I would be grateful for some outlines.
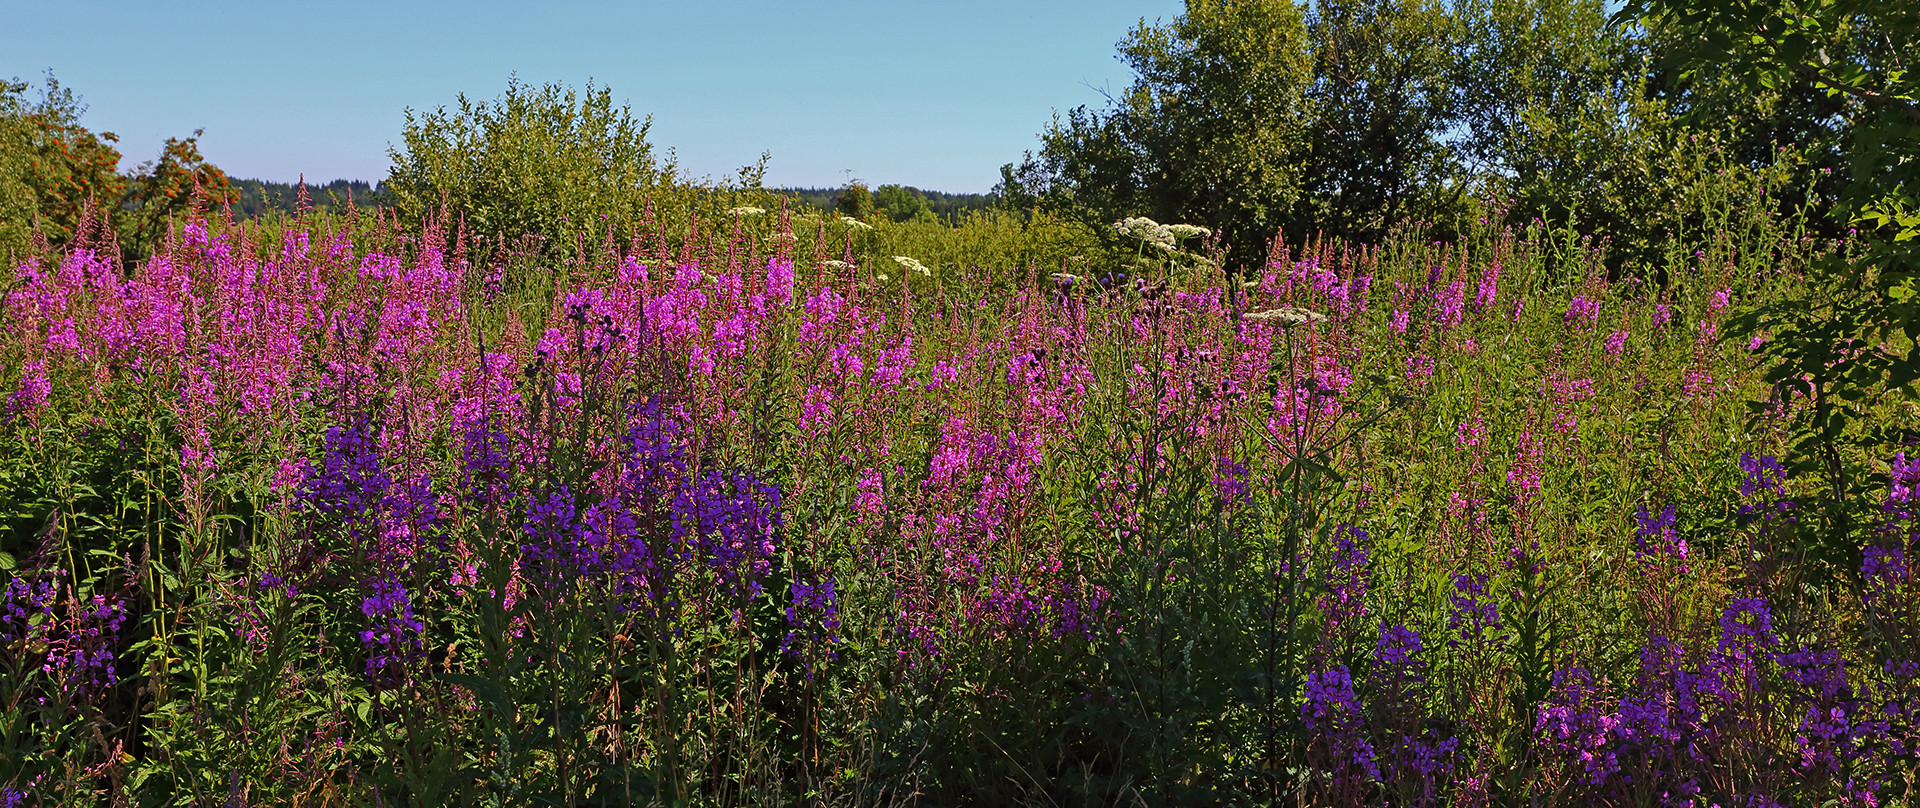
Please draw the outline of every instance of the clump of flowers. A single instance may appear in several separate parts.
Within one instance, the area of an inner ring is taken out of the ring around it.
[[[905,270],[916,273],[924,277],[930,277],[932,274],[931,270],[919,261],[909,256],[896,255],[891,258]]]
[[[1130,217],[1114,223],[1114,228],[1122,236],[1139,240],[1146,245],[1170,252],[1177,249],[1180,238],[1169,226],[1163,225],[1145,217]]]

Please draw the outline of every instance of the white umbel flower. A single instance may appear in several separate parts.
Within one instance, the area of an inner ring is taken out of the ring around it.
[[[893,260],[906,270],[914,272],[926,277],[930,277],[932,273],[930,269],[912,257],[897,255],[892,257]]]
[[[1169,251],[1177,248],[1177,238],[1167,227],[1145,217],[1129,217],[1113,224],[1115,228],[1121,235],[1139,239],[1145,243]]]
[[[872,226],[862,221],[845,215],[841,215],[838,220],[843,224],[855,230],[873,230]]]
[[[1254,322],[1271,321],[1288,326],[1311,322],[1322,322],[1327,319],[1324,315],[1304,308],[1287,306],[1245,314],[1241,319]]]
[[[738,217],[751,217],[763,215],[768,211],[763,208],[752,206],[740,206],[729,209],[729,214]]]

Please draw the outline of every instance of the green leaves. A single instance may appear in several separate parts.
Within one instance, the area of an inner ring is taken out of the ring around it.
[[[1312,78],[1312,52],[1302,9],[1289,0],[1229,3],[1194,0],[1183,15],[1164,25],[1141,24],[1119,45],[1120,55],[1137,73],[1135,84],[1101,113],[1081,107],[1056,120],[1042,136],[1042,149],[1017,170],[1005,168],[1002,194],[1033,195],[1048,209],[1081,211],[1089,222],[1103,223],[1140,214],[1159,221],[1200,223],[1221,232],[1241,265],[1257,262],[1299,196],[1301,150],[1307,128],[1306,93]]]
[[[461,94],[456,110],[407,111],[402,148],[390,150],[392,165],[386,185],[403,217],[416,222],[439,211],[471,232],[506,243],[527,236],[537,253],[575,255],[580,239],[596,239],[605,232],[609,220],[626,221],[640,217],[650,195],[667,190],[675,181],[674,163],[658,161],[647,139],[651,118],[636,120],[626,105],[614,106],[610,89],[589,84],[581,92],[557,83],[534,88],[514,78],[493,102],[475,102]]]

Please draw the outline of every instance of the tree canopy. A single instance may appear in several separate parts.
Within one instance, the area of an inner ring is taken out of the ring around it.
[[[150,251],[165,235],[167,224],[195,205],[221,204],[232,199],[233,191],[225,173],[204,159],[198,149],[199,130],[187,138],[168,138],[157,157],[126,174],[119,172],[118,136],[110,132],[94,132],[79,123],[86,109],[78,96],[49,73],[37,104],[25,100],[30,84],[18,80],[0,81],[0,256],[26,252],[35,229],[56,246],[82,235],[83,223],[90,222],[115,235],[126,252],[133,257]]]
[[[1698,176],[1725,169],[1756,170],[1778,162],[1780,147],[1811,148],[1776,128],[1796,107],[1787,103],[1735,132],[1690,109],[1736,114],[1741,99],[1706,84],[1676,90],[1658,65],[1670,41],[1655,27],[1610,22],[1602,0],[1191,0],[1171,22],[1142,22],[1117,46],[1117,56],[1135,70],[1135,82],[1100,110],[1082,106],[1057,115],[1022,162],[1004,167],[998,192],[1011,207],[1041,207],[1101,224],[1136,215],[1206,225],[1223,234],[1235,266],[1258,264],[1271,239],[1285,232],[1299,239],[1321,233],[1372,241],[1400,221],[1427,221],[1441,237],[1456,232],[1485,205],[1520,218],[1572,222],[1613,239],[1615,260],[1651,265],[1673,235],[1699,225]]]
[[[650,198],[675,186],[674,162],[659,159],[647,139],[651,118],[636,119],[627,104],[614,105],[610,89],[589,83],[581,92],[557,83],[534,87],[514,77],[502,95],[490,102],[473,100],[461,93],[454,110],[406,111],[402,147],[390,151],[392,165],[385,186],[401,216],[414,222],[439,209],[479,235],[510,239],[530,235],[545,242],[547,251],[572,252],[577,241],[602,236],[609,219],[629,220],[638,217]]]

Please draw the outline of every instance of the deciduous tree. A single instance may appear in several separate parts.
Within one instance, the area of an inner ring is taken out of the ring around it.
[[[604,234],[609,219],[637,219],[650,196],[675,183],[674,163],[658,159],[647,139],[651,118],[636,119],[627,104],[614,105],[610,89],[589,84],[581,92],[558,83],[534,87],[513,78],[495,101],[474,101],[461,93],[455,110],[407,111],[402,146],[390,151],[392,162],[386,187],[401,215],[415,221],[440,208],[480,235],[512,239],[528,235],[544,240],[549,251],[570,255],[579,241]]]
[[[1166,24],[1140,23],[1119,46],[1120,58],[1135,70],[1137,80],[1102,112],[1081,106],[1060,117],[1041,135],[1042,147],[1018,168],[1006,167],[999,193],[1012,198],[1027,196],[1052,209],[1080,211],[1089,221],[1112,221],[1128,215],[1145,215],[1160,221],[1204,224],[1222,234],[1239,266],[1257,262],[1299,201],[1308,123],[1307,95],[1313,72],[1305,15],[1291,0],[1189,0],[1185,13]]]

